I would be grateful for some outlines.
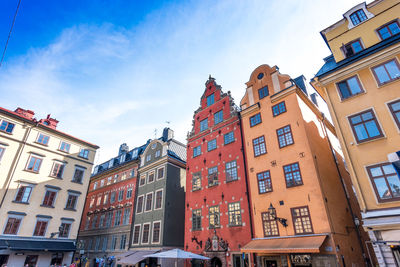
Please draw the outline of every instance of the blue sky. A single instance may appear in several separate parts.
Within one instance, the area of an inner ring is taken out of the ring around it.
[[[43,0],[31,1],[22,0],[19,12],[3,65],[0,69],[0,106],[13,110],[18,106],[35,111],[39,119],[50,113],[60,121],[59,129],[99,145],[101,148],[96,158],[96,164],[105,161],[116,154],[121,143],[125,142],[132,148],[140,145],[150,138],[154,138],[154,129],[160,135],[168,120],[178,140],[186,143],[186,134],[190,130],[193,113],[197,108],[209,73],[213,76],[225,91],[231,91],[237,105],[245,92],[245,85],[252,71],[261,64],[278,65],[281,72],[296,77],[303,74],[310,80],[323,64],[323,58],[330,53],[318,32],[342,18],[342,14],[359,2],[352,0],[290,0],[172,1],[112,1],[96,0],[47,1]],[[3,49],[18,0],[0,1],[0,48]]]

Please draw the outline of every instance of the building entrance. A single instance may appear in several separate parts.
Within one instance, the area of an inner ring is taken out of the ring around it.
[[[211,259],[211,267],[222,267],[222,263],[220,259],[217,257],[215,257]]]
[[[265,267],[277,267],[278,265],[276,260],[265,260]]]

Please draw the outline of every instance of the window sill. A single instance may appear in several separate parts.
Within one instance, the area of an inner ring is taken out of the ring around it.
[[[44,144],[37,141],[33,142],[35,143],[46,147],[50,146],[48,144]]]
[[[228,224],[228,227],[242,227],[243,225],[244,224],[240,224],[234,225]]]
[[[7,132],[3,130],[0,130],[1,133],[5,133],[11,135],[13,134],[8,132]]]
[[[78,157],[84,159],[88,160],[90,158],[86,157],[85,157],[78,155]]]
[[[192,192],[201,191],[202,188],[197,188],[199,189],[192,189]]]
[[[239,180],[239,178],[235,178],[237,179],[229,180],[230,181],[226,180],[227,185],[229,183],[231,183]]]
[[[31,170],[25,169],[23,170],[30,173],[39,174],[39,171],[36,171],[38,172]]]
[[[219,182],[211,184],[208,184],[208,188],[212,188],[218,186],[219,184]]]
[[[79,181],[71,180],[71,182],[79,184],[83,184],[83,183]]]
[[[56,208],[54,206],[50,206],[41,204],[40,206],[42,207],[49,208]]]
[[[21,204],[29,205],[31,203],[27,202],[17,201],[13,200],[12,202],[14,203]]]
[[[75,211],[77,210],[74,208],[64,208],[64,210]]]
[[[279,148],[279,149],[283,149],[289,146],[294,145],[294,141],[293,143],[286,145],[281,147],[280,145]]]
[[[346,98],[342,98],[340,94],[340,92],[338,92],[339,94],[341,104],[342,103],[350,100],[358,96],[366,94],[366,91],[362,91],[362,92],[352,95]]]
[[[371,139],[369,139],[365,141],[360,142],[356,141],[356,144],[357,146],[362,145],[368,143],[369,143],[382,139],[386,139],[386,136],[382,135],[384,136],[379,136],[375,138]]]
[[[57,149],[57,151],[62,152],[68,154],[70,154],[69,151],[65,151],[60,149]]]
[[[296,187],[301,186],[304,184],[302,183],[300,184],[292,185],[290,186],[286,185],[286,188],[292,188]]]
[[[63,180],[63,178],[61,177],[62,178],[50,175],[49,176],[49,177],[54,178],[59,180]]]
[[[378,88],[380,88],[388,86],[390,84],[391,84],[396,81],[400,80],[400,77],[398,77],[394,79],[383,83],[379,83],[378,81]]]

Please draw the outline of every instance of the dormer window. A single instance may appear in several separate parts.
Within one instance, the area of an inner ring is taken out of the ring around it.
[[[399,33],[400,33],[400,27],[398,21],[393,21],[389,23],[384,25],[377,30],[378,33],[381,39],[384,40],[390,37]]]
[[[350,15],[350,18],[354,26],[355,26],[368,19],[363,9],[359,9]]]
[[[211,94],[211,95],[207,97],[207,106],[209,106],[213,104],[214,104],[214,94]]]
[[[357,53],[363,50],[363,47],[360,40],[359,39],[354,41],[353,41],[345,45],[344,44],[343,51],[346,57],[348,57],[352,56]]]

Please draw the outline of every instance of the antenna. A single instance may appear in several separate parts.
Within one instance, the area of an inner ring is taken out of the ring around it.
[[[154,139],[158,138],[157,137],[157,129],[154,129],[154,137],[155,135]]]

